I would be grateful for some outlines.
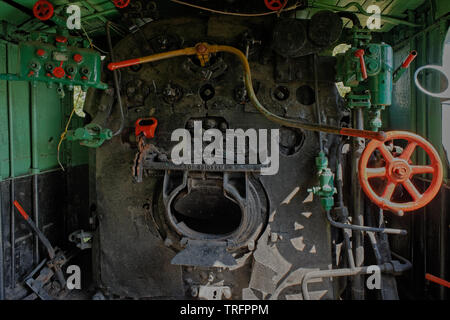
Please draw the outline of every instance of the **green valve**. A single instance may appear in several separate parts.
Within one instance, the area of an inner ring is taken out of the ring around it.
[[[92,148],[97,148],[101,146],[106,140],[110,140],[113,136],[112,130],[108,129],[103,129],[100,125],[93,123],[85,126],[86,127],[75,129],[77,130],[72,130],[68,131],[66,136],[68,141],[80,141],[81,145]]]
[[[342,81],[345,87],[351,87],[351,91],[347,97],[347,106],[349,109],[362,108],[368,113],[369,118],[368,122],[369,126],[372,131],[379,131],[382,126],[381,111],[387,106],[392,105],[393,82],[404,73],[404,68],[400,68],[394,75],[393,54],[393,50],[390,45],[383,43],[370,43],[371,38],[369,30],[353,28],[353,47],[344,53],[336,56],[337,60],[336,71],[338,82]],[[407,65],[405,61],[404,66]]]
[[[334,186],[334,176],[332,172],[328,167],[328,160],[323,151],[320,151],[319,156],[315,158],[316,167],[318,172],[319,182],[320,186],[308,189],[308,192],[312,192],[314,195],[318,195],[320,198],[320,202],[322,206],[326,211],[331,210],[334,206],[334,194],[338,192]]]

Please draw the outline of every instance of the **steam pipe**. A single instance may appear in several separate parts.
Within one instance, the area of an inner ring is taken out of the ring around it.
[[[119,106],[121,119],[121,124],[119,129],[112,135],[115,136],[119,135],[122,131],[124,127],[125,118],[124,113],[121,97],[120,90],[120,85],[118,76],[117,71],[113,71],[114,88],[115,90]],[[110,23],[109,20],[106,24],[106,32],[107,38],[110,54],[111,60],[114,61],[115,59],[112,43],[110,31]]]
[[[347,229],[364,232],[370,232],[381,233],[397,235],[407,235],[407,231],[405,230],[399,229],[383,228],[379,228],[363,226],[355,225],[344,223],[336,222],[331,216],[330,211],[327,211],[327,218],[331,225],[337,228],[343,229]]]
[[[313,271],[306,273],[302,280],[302,292],[304,300],[310,300],[311,298],[308,289],[308,285],[311,280],[319,278],[331,278],[349,276],[363,275],[368,274],[372,274],[374,270],[373,267],[378,267],[381,272],[390,273],[394,274],[403,272],[410,269],[412,265],[404,259],[407,263],[401,264],[394,261],[380,265],[369,266],[359,267],[353,269],[347,268],[331,270],[323,270]]]

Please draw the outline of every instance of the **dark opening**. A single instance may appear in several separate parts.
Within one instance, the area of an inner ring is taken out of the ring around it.
[[[206,84],[202,86],[199,91],[200,96],[203,101],[207,101],[211,99],[215,96],[215,90],[213,86],[209,84]]]
[[[297,99],[301,104],[306,105],[312,105],[314,102],[315,104],[315,93],[313,89],[309,86],[307,85],[305,85],[298,88],[296,94]]]
[[[191,229],[197,232],[209,234],[221,235],[228,234],[236,230],[240,225],[242,214],[240,207],[234,202],[224,196],[222,189],[217,188],[211,189],[203,188],[199,188],[188,194],[182,192],[174,201],[174,210],[172,211],[178,223],[183,222]]]

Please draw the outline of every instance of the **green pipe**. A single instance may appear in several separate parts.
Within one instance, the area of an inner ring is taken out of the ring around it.
[[[351,2],[344,6],[338,6],[321,3],[316,2],[315,0],[311,0],[309,3],[309,6],[321,9],[327,9],[337,11],[346,11],[351,7],[356,7],[359,12],[354,13],[359,13],[366,16],[372,16],[373,14],[366,11],[359,3],[355,2]],[[384,21],[393,24],[401,24],[412,27],[423,27],[420,25],[391,16],[385,15],[380,15],[380,18]]]

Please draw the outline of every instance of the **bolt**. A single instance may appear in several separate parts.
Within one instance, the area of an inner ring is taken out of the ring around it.
[[[272,234],[271,232],[271,240],[272,242],[276,242],[278,239],[278,234],[273,232]]]
[[[197,297],[199,292],[198,293],[198,288],[196,287],[191,287],[191,293],[192,297]]]
[[[249,250],[252,251],[255,249],[255,243],[252,239],[250,242],[249,240],[248,246],[247,244]]]
[[[277,90],[276,94],[277,98],[281,99],[280,100],[284,99],[285,96],[283,92],[279,90]]]
[[[201,44],[197,45],[196,49],[198,53],[203,54],[207,52],[207,48],[204,44]]]
[[[208,282],[210,282],[214,281],[215,277],[213,273],[211,271],[208,276]]]

